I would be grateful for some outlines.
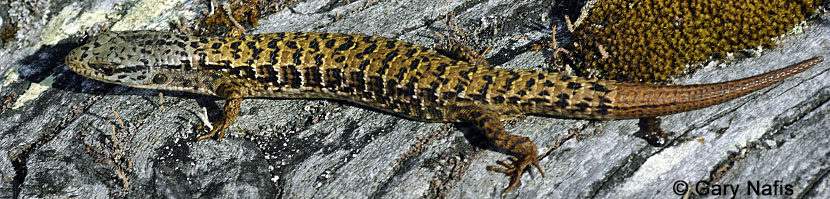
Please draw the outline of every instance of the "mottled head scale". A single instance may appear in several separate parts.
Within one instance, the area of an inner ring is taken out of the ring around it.
[[[125,37],[119,35],[111,32],[100,34],[84,45],[72,50],[66,58],[66,63],[72,71],[87,77],[104,82],[118,84],[141,85],[149,85],[153,84],[150,78],[153,74],[154,68],[140,61],[146,57],[138,57],[139,53],[129,53],[132,51],[146,51],[145,47],[134,44],[139,41],[127,41]]]
[[[87,43],[71,51],[65,61],[68,67],[73,71],[81,75],[103,82],[142,88],[183,91],[196,89],[205,93],[211,88],[196,88],[197,82],[204,82],[205,77],[197,75],[199,71],[192,70],[190,63],[191,58],[188,53],[189,46],[183,45],[191,39],[187,37],[174,37],[167,34],[145,31],[135,31],[131,32],[107,32],[93,38]]]

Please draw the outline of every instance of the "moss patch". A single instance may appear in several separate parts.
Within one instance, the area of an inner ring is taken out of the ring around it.
[[[8,27],[2,30],[2,31],[0,34],[0,41],[1,39],[3,44],[4,44],[14,40],[15,38],[16,33],[19,29],[17,25],[17,22],[14,22]]]
[[[243,0],[241,1],[236,1],[230,5],[231,14],[237,22],[246,27],[250,27],[258,25],[258,18],[262,9],[264,4],[263,1],[255,0]],[[218,5],[214,5],[213,15],[208,16],[205,20],[206,27],[210,32],[214,28],[230,28],[225,31],[220,32],[226,32],[226,36],[237,36],[245,34],[235,26],[230,20],[221,3]]]
[[[584,23],[575,30],[576,46],[571,50],[575,69],[585,74],[594,69],[605,78],[633,82],[662,82],[685,71],[686,64],[705,60],[711,56],[723,57],[729,52],[761,46],[770,46],[775,43],[771,39],[783,34],[805,18],[813,9],[815,0],[771,0],[767,1],[755,0],[741,1],[673,0],[646,0],[642,1],[624,0],[610,0],[599,2],[592,8]]]

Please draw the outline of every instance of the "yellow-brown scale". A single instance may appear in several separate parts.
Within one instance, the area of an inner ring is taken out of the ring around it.
[[[416,120],[435,122],[469,122],[494,145],[505,149],[515,157],[512,163],[499,161],[504,168],[492,167],[488,169],[510,175],[512,179],[504,194],[516,186],[525,168],[533,165],[543,174],[538,164],[536,146],[526,137],[513,135],[505,131],[501,121],[527,114],[593,119],[619,119],[657,116],[697,109],[730,100],[764,87],[800,72],[823,60],[820,56],[777,71],[739,80],[712,84],[676,86],[653,86],[584,78],[542,71],[496,68],[486,64],[453,59],[429,49],[393,39],[355,34],[289,32],[226,38],[222,37],[191,37],[159,32],[135,31],[104,33],[71,52],[65,60],[69,68],[77,73],[100,81],[141,88],[182,91],[218,96],[227,99],[224,120],[215,123],[216,128],[198,138],[200,140],[216,136],[221,139],[225,131],[236,120],[243,97],[299,98],[322,98],[348,101]]]

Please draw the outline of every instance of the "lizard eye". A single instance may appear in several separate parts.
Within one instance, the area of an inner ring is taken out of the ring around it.
[[[168,77],[166,75],[162,74],[155,74],[153,77],[152,82],[156,84],[163,84],[168,82]]]

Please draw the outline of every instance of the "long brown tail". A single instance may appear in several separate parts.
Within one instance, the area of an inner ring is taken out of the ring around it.
[[[657,86],[634,84],[618,85],[616,98],[612,104],[608,115],[612,119],[638,118],[665,115],[698,109],[729,101],[778,82],[784,79],[804,71],[823,61],[823,57],[819,56],[806,60],[794,65],[759,75],[742,79],[725,82],[708,84],[688,85]]]

